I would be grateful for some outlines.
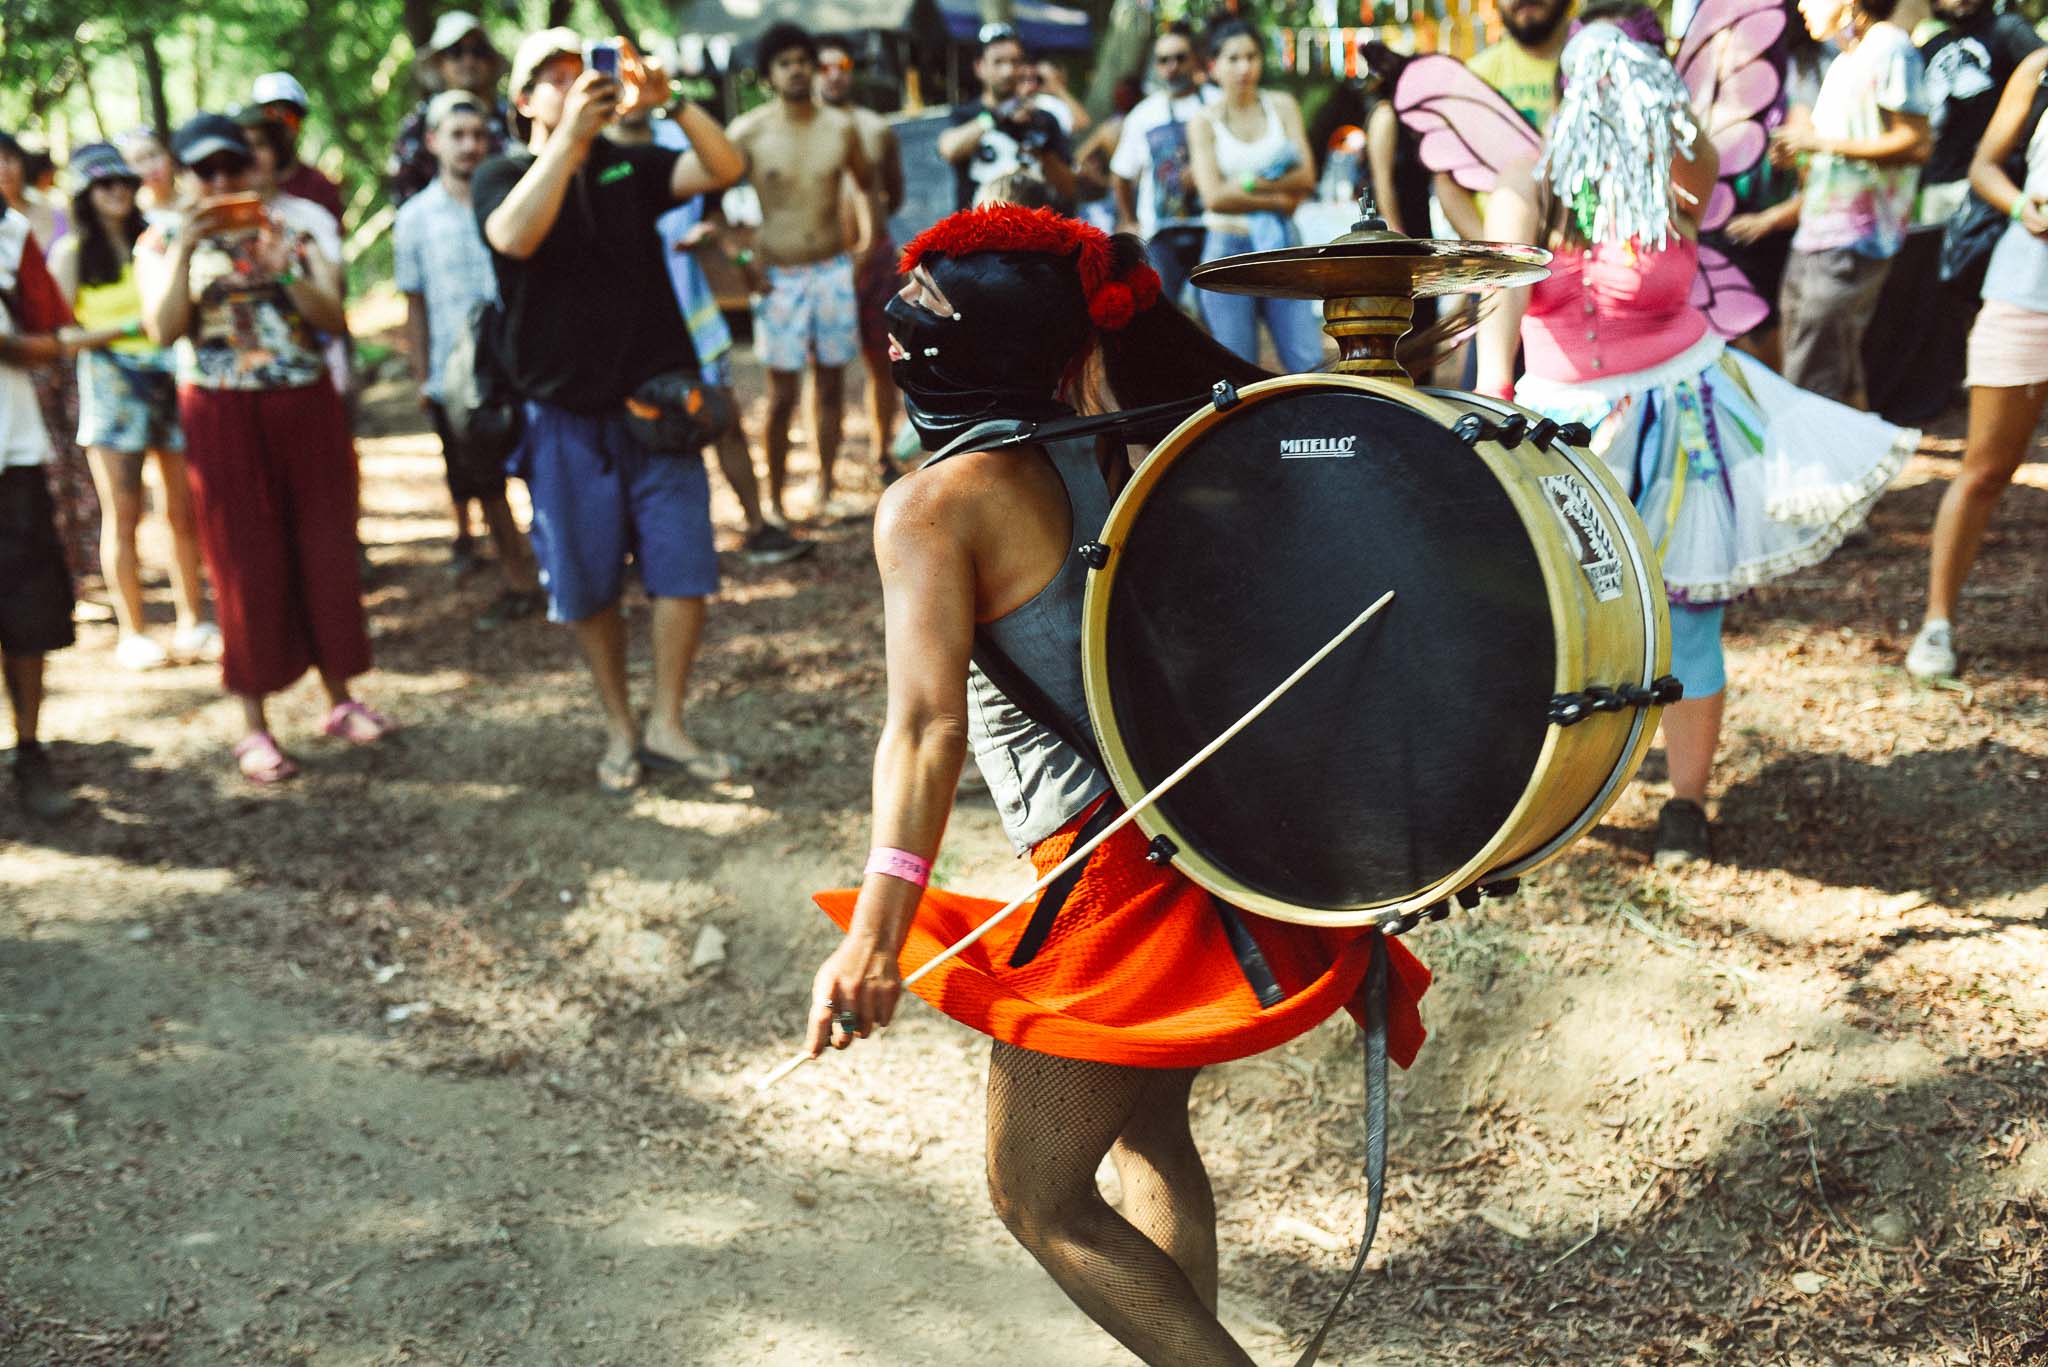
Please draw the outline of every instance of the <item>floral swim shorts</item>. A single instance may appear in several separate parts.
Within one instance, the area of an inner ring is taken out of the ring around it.
[[[78,354],[79,422],[76,444],[133,454],[149,450],[181,452],[184,444],[178,414],[177,396],[168,353],[136,354],[91,350]]]
[[[770,370],[788,373],[803,372],[813,361],[822,368],[841,368],[855,359],[859,349],[859,323],[852,262],[845,254],[803,266],[769,266],[766,273],[772,289],[754,301],[754,345],[760,360]]]

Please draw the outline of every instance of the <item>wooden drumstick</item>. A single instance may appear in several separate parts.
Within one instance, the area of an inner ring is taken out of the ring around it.
[[[1394,598],[1394,591],[1388,590],[1285,678],[1249,710],[1135,802],[1096,836],[1078,847],[1027,890],[903,979],[903,987],[910,987],[941,964],[961,953],[1080,862],[1111,836],[1166,795],[1191,772],[1254,721]],[[813,1055],[800,1052],[755,1082],[755,1090],[766,1090],[811,1060]]]

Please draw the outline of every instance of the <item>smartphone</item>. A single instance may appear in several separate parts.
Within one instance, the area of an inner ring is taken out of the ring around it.
[[[261,196],[253,192],[241,192],[218,196],[199,202],[198,208],[219,211],[220,230],[235,231],[257,228],[263,223],[265,212]]]
[[[620,70],[620,49],[614,42],[596,42],[588,45],[585,56],[587,69],[614,79],[618,78]]]

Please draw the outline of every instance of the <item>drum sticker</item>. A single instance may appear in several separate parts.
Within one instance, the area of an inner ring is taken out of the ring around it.
[[[1605,602],[1621,597],[1624,587],[1622,565],[1614,539],[1589,490],[1574,476],[1561,474],[1542,477],[1540,481],[1553,508],[1576,541],[1579,562],[1597,601]]]
[[[1280,460],[1309,459],[1344,459],[1354,457],[1357,453],[1358,436],[1354,434],[1341,437],[1282,438],[1279,443]]]

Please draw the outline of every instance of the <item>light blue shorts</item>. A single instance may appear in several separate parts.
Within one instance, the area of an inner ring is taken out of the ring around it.
[[[824,261],[795,267],[768,266],[769,292],[754,301],[754,347],[763,365],[774,372],[801,373],[813,363],[829,370],[850,364],[859,352],[859,318],[851,257],[843,254]]]
[[[1672,602],[1670,606],[1672,648],[1671,671],[1683,683],[1685,700],[1705,698],[1723,690],[1726,684],[1724,656],[1721,641],[1725,604],[1691,605]]]
[[[167,352],[145,355],[99,350],[80,351],[76,359],[79,399],[79,421],[76,444],[132,454],[150,450],[182,453],[184,443],[178,413],[176,389]]]
[[[703,598],[717,591],[719,578],[708,507],[708,481],[702,457],[651,452],[634,437],[623,416],[586,416],[530,400],[525,407],[525,432],[511,468],[527,483],[533,510],[531,540],[549,602],[549,619],[559,622],[583,621],[617,602],[623,591],[628,557],[634,561],[650,598]]]

